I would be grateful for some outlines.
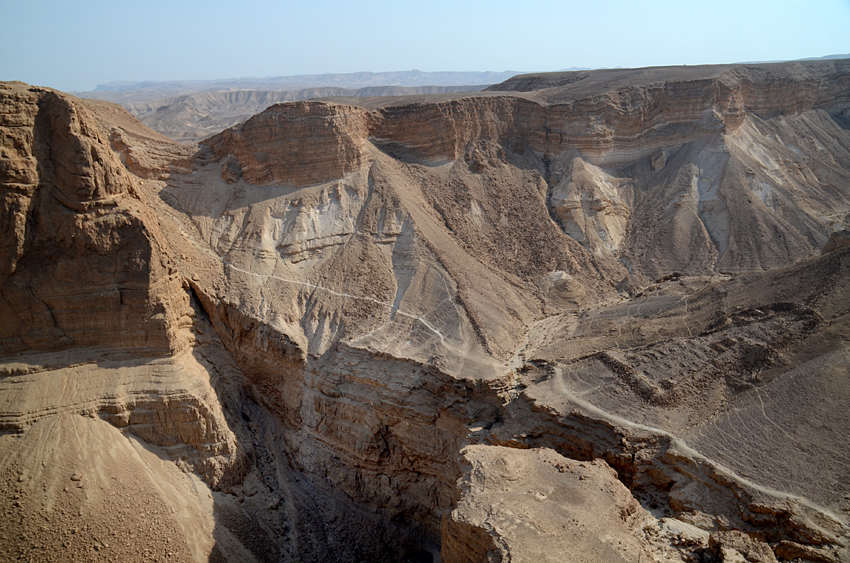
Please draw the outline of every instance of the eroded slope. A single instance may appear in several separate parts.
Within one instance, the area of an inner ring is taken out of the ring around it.
[[[89,105],[49,90],[5,86],[4,199],[10,269],[2,284],[8,319],[3,351],[3,475],[36,488],[47,478],[26,472],[21,452],[54,417],[98,416],[90,430],[106,442],[147,444],[161,459],[202,477],[204,485],[164,476],[196,514],[196,526],[182,534],[180,556],[190,560],[427,560],[443,554],[447,561],[533,556],[536,533],[554,544],[578,537],[594,560],[729,558],[738,555],[839,561],[846,557],[846,386],[848,249],[834,233],[848,226],[847,68],[841,62],[712,70],[691,77],[626,71],[612,79],[521,94],[504,93],[357,103],[307,102],[279,105],[209,140],[191,155],[106,105]],[[578,461],[594,463],[590,480],[611,492],[611,514],[594,523],[558,512],[559,536],[547,508],[521,506],[543,500],[517,491],[510,514],[477,483],[512,481],[513,463],[534,469],[545,483],[574,478]],[[53,492],[25,509],[55,520]],[[476,468],[492,455],[508,466],[470,474],[464,458]],[[6,496],[10,515],[24,505],[14,492]],[[495,446],[533,449],[525,455],[501,454]]]

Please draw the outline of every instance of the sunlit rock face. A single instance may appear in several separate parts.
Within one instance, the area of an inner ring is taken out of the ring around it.
[[[359,108],[326,103],[297,102],[276,105],[244,123],[229,129],[207,142],[216,156],[233,155],[246,182],[257,185],[290,184],[300,187],[340,178],[368,163],[368,158],[364,150],[370,113]]]
[[[622,70],[523,76],[483,93],[279,104],[197,145],[179,145],[145,128],[119,108],[13,82],[0,87],[0,171],[3,231],[0,235],[0,480],[3,484],[0,551],[45,560],[67,552],[89,560],[278,561],[481,561],[558,559],[568,545],[588,561],[788,560],[846,561],[848,432],[848,247],[844,242],[850,211],[850,67],[843,61],[772,65]]]

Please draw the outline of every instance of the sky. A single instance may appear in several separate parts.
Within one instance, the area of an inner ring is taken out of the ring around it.
[[[217,0],[151,0],[131,2],[124,0],[0,0],[0,80],[17,80],[67,91],[87,91],[110,81],[209,79],[371,71],[553,71],[575,67],[602,68],[786,60],[850,53],[850,0],[623,1],[515,0],[431,0],[427,2],[314,0],[297,2],[262,0],[225,1]]]

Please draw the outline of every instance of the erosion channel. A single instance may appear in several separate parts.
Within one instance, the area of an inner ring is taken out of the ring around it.
[[[11,561],[535,561],[849,561],[850,482],[850,60],[776,64],[610,70],[517,76],[484,92],[287,102],[195,144],[179,144],[142,125],[120,106],[19,83],[0,83],[0,550]]]

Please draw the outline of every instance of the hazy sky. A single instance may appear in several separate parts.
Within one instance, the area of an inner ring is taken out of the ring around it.
[[[850,0],[618,1],[513,0],[435,0],[413,3],[377,0],[252,1],[228,2],[217,0],[0,0],[0,80],[18,80],[65,90],[90,90],[101,83],[119,80],[205,79],[341,72],[410,70],[437,71],[493,70],[551,71],[572,67],[626,67],[793,59],[850,53]]]

